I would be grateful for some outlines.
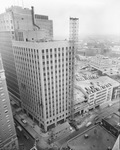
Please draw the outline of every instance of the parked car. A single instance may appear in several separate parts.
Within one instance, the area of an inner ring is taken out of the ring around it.
[[[71,122],[69,123],[76,131],[79,130],[76,124],[76,122]]]
[[[36,140],[37,143],[39,140],[38,136],[35,140]]]
[[[70,127],[70,131],[71,133],[75,131],[72,127]]]
[[[96,120],[95,125],[101,123],[101,121],[97,121]]]
[[[90,127],[88,126],[92,125],[92,122],[88,122],[86,125],[86,127]]]
[[[20,131],[22,131],[22,128],[19,126],[17,126],[17,129]]]
[[[30,139],[29,138],[25,133],[24,136],[26,139]]]
[[[111,107],[112,105],[112,103],[108,104],[108,107]]]
[[[94,119],[96,122],[99,118],[99,116],[96,116]]]
[[[26,120],[22,118],[21,121],[25,124],[27,124],[27,121]]]
[[[86,139],[89,137],[88,134],[85,134],[84,137]]]

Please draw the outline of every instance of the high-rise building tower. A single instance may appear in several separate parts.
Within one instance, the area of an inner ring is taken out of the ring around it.
[[[46,131],[60,123],[64,122],[70,115],[71,105],[72,75],[71,69],[73,71],[74,48],[73,44],[68,41],[53,41],[52,21],[48,20],[47,16],[38,15],[34,15],[34,10],[32,6],[32,10],[19,8],[13,6],[12,9],[8,9],[8,12],[10,12],[13,19],[13,28],[11,25],[11,29],[14,28],[10,33],[12,40],[11,47],[11,54],[13,58],[15,67],[16,74],[16,78],[18,82],[19,96],[20,94],[21,101],[20,101],[22,109],[42,128]],[[7,59],[7,51],[2,52],[6,58],[4,62],[6,66]],[[6,48],[9,52],[8,45],[7,44]],[[6,19],[3,20],[7,23]]]
[[[38,125],[46,131],[53,127],[54,127],[59,123],[63,123],[70,115],[71,105],[71,101],[72,73],[71,71],[73,67],[72,68],[73,56],[74,48],[72,44],[67,41],[58,41],[46,42],[38,43],[40,42],[35,42],[13,41],[13,45],[15,61],[15,64],[17,72],[18,81],[22,103],[22,107],[25,112],[36,122],[38,123]]]
[[[15,129],[14,124],[11,108],[10,103],[7,87],[6,82],[4,71],[2,64],[1,55],[0,58],[0,150],[16,150],[20,149],[18,147],[18,142]]]
[[[17,105],[21,105],[20,94],[19,88],[18,85],[18,81],[16,73],[16,68],[15,66],[13,53],[12,42],[13,40],[22,41],[33,41],[37,40],[38,42],[43,41],[48,41],[53,39],[53,24],[52,20],[49,20],[47,16],[42,15],[34,14],[34,8],[32,7],[31,9],[25,8],[24,9],[20,7],[16,6],[12,6],[11,8],[6,9],[6,12],[2,14],[0,14],[0,51],[2,56],[3,64],[5,71],[6,78],[8,89],[10,96],[10,98],[13,98],[19,104]]]

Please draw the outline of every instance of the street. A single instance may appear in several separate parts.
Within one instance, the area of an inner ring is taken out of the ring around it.
[[[33,138],[28,133],[26,133],[26,131],[22,128],[22,131],[19,131],[19,129],[18,128],[16,128],[17,136],[18,136],[19,147],[20,147],[20,150],[30,150],[30,148],[32,148],[34,144],[34,141]],[[24,135],[26,135],[26,137]],[[27,138],[26,138],[27,137]]]
[[[61,148],[66,146],[68,141],[76,136],[80,134],[86,130],[92,127],[93,126],[95,126],[95,124],[93,123],[97,122],[93,119],[89,121],[92,121],[92,125],[91,126],[86,128],[86,126],[82,126],[79,130],[74,132],[68,136],[59,140],[60,141],[56,141],[55,144],[56,145],[59,147],[61,147]],[[108,106],[102,109],[97,109],[97,111],[95,111],[95,116],[97,116],[100,118],[96,121],[101,121],[101,119],[115,112],[117,112],[120,106],[120,102],[117,102],[112,105],[113,106],[108,107]]]

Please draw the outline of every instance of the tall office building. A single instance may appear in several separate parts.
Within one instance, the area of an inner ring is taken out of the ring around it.
[[[22,107],[25,112],[36,122],[38,123],[38,125],[46,131],[50,129],[51,128],[56,126],[56,124],[64,122],[70,115],[71,110],[71,106],[72,82],[72,78],[74,48],[72,44],[67,41],[58,41],[46,42],[38,43],[40,42],[35,42],[13,41],[14,56],[15,60],[15,64],[17,72],[18,81],[22,103]]]
[[[1,44],[3,44],[2,53],[3,58],[4,62],[3,62],[7,69],[9,69],[9,73],[7,77],[11,76],[11,79],[14,79],[16,77],[19,93],[21,99],[20,103],[24,111],[42,128],[46,131],[60,123],[64,122],[70,115],[71,109],[71,97],[73,84],[72,79],[73,81],[74,55],[74,48],[73,43],[66,41],[53,41],[52,21],[48,20],[48,16],[38,15],[34,15],[34,8],[30,9],[23,9],[19,7],[12,7],[8,9],[7,8],[7,12],[12,19],[8,20],[5,17],[0,20],[2,20],[2,24],[0,28],[2,31],[4,26],[5,26],[4,30],[8,33],[6,30],[8,30],[8,26],[7,21],[10,25],[10,33],[9,37],[11,37],[10,43],[11,47],[11,51],[9,50],[9,46],[4,44],[1,36]],[[11,69],[7,67],[8,60],[7,51],[9,51],[13,58],[13,60],[15,75],[12,74]],[[4,38],[4,32],[0,32],[3,33]]]
[[[53,24],[52,20],[49,20],[47,16],[42,15],[34,14],[34,8],[32,7],[31,9],[25,8],[24,9],[20,7],[16,6],[12,6],[11,8],[6,9],[6,12],[2,14],[0,14],[0,51],[2,56],[3,64],[5,71],[6,79],[9,93],[11,98],[13,98],[19,104],[17,105],[21,105],[20,95],[17,78],[15,65],[14,60],[12,44],[12,40],[23,41],[23,40],[27,41],[29,40],[33,41],[37,40],[39,42],[44,41],[48,41],[53,39]],[[24,40],[23,38],[24,36]]]
[[[20,149],[18,147],[18,143],[16,135],[12,113],[10,103],[8,92],[6,82],[4,71],[2,64],[1,55],[0,57],[0,150],[16,150]]]

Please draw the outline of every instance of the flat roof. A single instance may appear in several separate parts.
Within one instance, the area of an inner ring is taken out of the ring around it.
[[[66,128],[70,128],[70,124],[68,122],[64,122],[66,123],[60,124],[53,129],[54,134],[55,133],[58,133],[66,129]]]
[[[63,47],[67,47],[70,46],[70,47],[74,45],[68,41],[55,41],[41,42],[33,42],[19,41],[12,41],[13,46],[15,47],[16,46],[17,47],[26,48],[41,49],[46,49],[57,48],[61,47],[59,48]]]
[[[113,136],[106,130],[100,126],[98,125],[82,134],[78,136],[72,140],[68,142],[68,145],[71,149],[76,150],[107,150],[108,147],[112,147],[111,148],[113,147],[116,140],[117,139]],[[85,136],[86,133],[88,136],[88,138],[83,137]]]
[[[79,89],[75,88],[74,91],[75,104],[85,101],[85,97],[83,96],[85,96]]]
[[[113,126],[119,130],[120,130],[120,116],[115,113],[114,113],[110,115],[103,119]]]
[[[100,77],[95,79],[89,80],[79,81],[75,81],[75,86],[79,87],[84,91],[87,93],[89,91],[88,95],[89,94],[91,94],[91,91],[93,93],[98,91],[102,89],[106,89],[106,87],[110,87],[111,86],[116,87],[120,85],[120,83],[116,81],[115,80],[110,78],[111,77],[105,76],[100,76]],[[97,88],[97,90],[94,89]]]

